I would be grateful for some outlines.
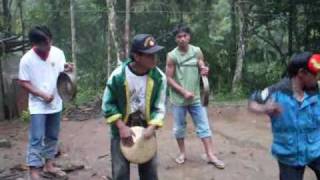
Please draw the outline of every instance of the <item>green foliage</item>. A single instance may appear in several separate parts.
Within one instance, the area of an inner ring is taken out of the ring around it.
[[[103,88],[96,89],[90,88],[85,88],[80,86],[80,89],[79,89],[76,97],[74,101],[74,104],[77,106],[82,104],[87,103],[93,100],[97,97],[102,97],[103,92]]]
[[[30,120],[30,114],[28,110],[23,110],[25,111],[22,111],[20,118],[22,122],[28,123]]]
[[[236,93],[231,93],[232,82],[236,64],[239,27],[239,19],[237,6],[238,0],[165,0],[161,1],[153,0],[137,0],[131,2],[131,38],[138,33],[149,33],[155,36],[159,44],[165,46],[164,51],[159,54],[159,65],[164,71],[166,53],[176,46],[172,32],[173,27],[180,23],[186,24],[192,28],[192,44],[201,47],[206,61],[210,64],[211,73],[209,77],[210,84],[217,100],[245,97],[254,89],[264,87],[279,80],[286,70],[286,64],[293,53],[303,51],[319,51],[320,33],[320,27],[318,22],[320,18],[320,1],[294,1],[256,0],[240,1],[247,4],[246,15],[248,26],[248,31],[245,40],[245,55],[243,67],[243,75]],[[107,14],[105,1],[97,0],[77,0],[75,5],[76,35],[78,46],[77,56],[78,60],[79,92],[75,103],[80,104],[88,101],[94,96],[101,95],[107,79],[106,71],[107,45]],[[23,0],[23,19],[26,30],[37,24],[47,24],[54,34],[54,45],[63,49],[69,61],[71,61],[71,46],[69,1]],[[117,30],[116,35],[121,47],[124,47],[123,41],[125,14],[125,0],[116,1],[116,12]],[[17,12],[17,4],[13,2],[12,9],[13,32],[18,33],[22,31]],[[112,49],[111,55],[114,57],[116,50]],[[0,19],[0,24],[3,24],[3,19]],[[113,64],[115,68],[115,58]]]
[[[222,90],[222,92],[217,93],[219,94],[214,94],[213,97],[213,102],[235,102],[242,101],[242,100],[247,98],[247,95],[243,94],[244,93],[239,93],[233,94],[229,92],[225,92],[225,94]]]

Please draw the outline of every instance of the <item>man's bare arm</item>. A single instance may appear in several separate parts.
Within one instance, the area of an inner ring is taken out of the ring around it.
[[[47,94],[44,92],[43,92],[32,85],[31,82],[27,81],[21,81],[18,83],[30,93],[41,98],[45,101],[49,103],[50,102],[53,100],[53,95],[49,94]]]
[[[266,113],[266,109],[264,104],[260,104],[255,101],[249,101],[248,104],[248,110],[255,113],[260,114],[264,114]]]
[[[278,104],[271,101],[269,101],[265,104],[261,104],[255,101],[251,100],[249,100],[248,106],[248,110],[254,113],[259,114],[263,114],[276,115],[281,113],[282,111],[282,109]]]
[[[166,67],[166,71],[167,81],[169,85],[170,86],[177,92],[183,96],[186,94],[186,90],[174,80],[175,66],[175,64],[172,59],[168,56],[167,55]]]
[[[198,65],[200,68],[204,66],[206,66],[204,61],[204,57],[202,51],[200,51],[197,56],[198,61]]]
[[[205,63],[203,54],[201,50],[200,50],[197,56],[197,60],[199,61],[197,61],[200,72],[200,74],[204,76],[208,76],[209,72],[209,68],[208,65],[207,67]]]

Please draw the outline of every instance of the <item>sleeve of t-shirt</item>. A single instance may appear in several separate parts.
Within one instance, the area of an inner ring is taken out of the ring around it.
[[[30,81],[30,69],[27,63],[26,64],[26,60],[22,58],[19,65],[19,80],[26,81]]]
[[[268,87],[263,90],[258,90],[253,92],[249,98],[249,101],[255,101],[259,103],[260,104],[264,104],[269,100],[267,99],[271,98],[272,92],[271,93],[269,87]]]
[[[174,57],[173,52],[169,52],[168,55],[168,57],[175,63],[173,64],[177,64],[176,58]]]
[[[196,46],[195,51],[198,57],[200,54],[201,52],[202,54],[201,48],[200,47],[197,47]]]
[[[290,88],[291,84],[290,85],[290,80],[287,78],[285,78],[283,79],[277,83],[274,84],[268,87],[263,90],[258,90],[251,94],[249,101],[255,101],[261,104],[267,103],[266,102],[270,99],[274,99],[275,97],[276,92],[286,90]]]

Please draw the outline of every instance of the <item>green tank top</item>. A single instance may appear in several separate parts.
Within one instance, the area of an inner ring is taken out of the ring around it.
[[[198,103],[200,103],[200,76],[198,66],[198,58],[197,60],[198,55],[201,51],[200,48],[192,45],[189,45],[188,52],[184,53],[181,53],[177,47],[170,52],[168,54],[169,58],[171,58],[174,62],[175,63],[175,67],[174,80],[179,84],[185,89],[193,93],[194,93],[195,96],[193,100],[185,100],[183,96],[172,88],[170,86],[169,90],[170,102],[176,105],[188,105]]]

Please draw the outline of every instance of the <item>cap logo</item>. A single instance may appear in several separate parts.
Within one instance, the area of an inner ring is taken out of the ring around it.
[[[312,55],[308,63],[308,69],[312,72],[316,74],[320,71],[320,54],[316,54]]]
[[[147,38],[146,38],[144,42],[144,46],[145,48],[149,48],[155,46],[155,41],[153,37],[149,37]]]
[[[310,60],[312,64],[315,69],[320,69],[320,64],[317,60],[313,58],[313,59]]]

